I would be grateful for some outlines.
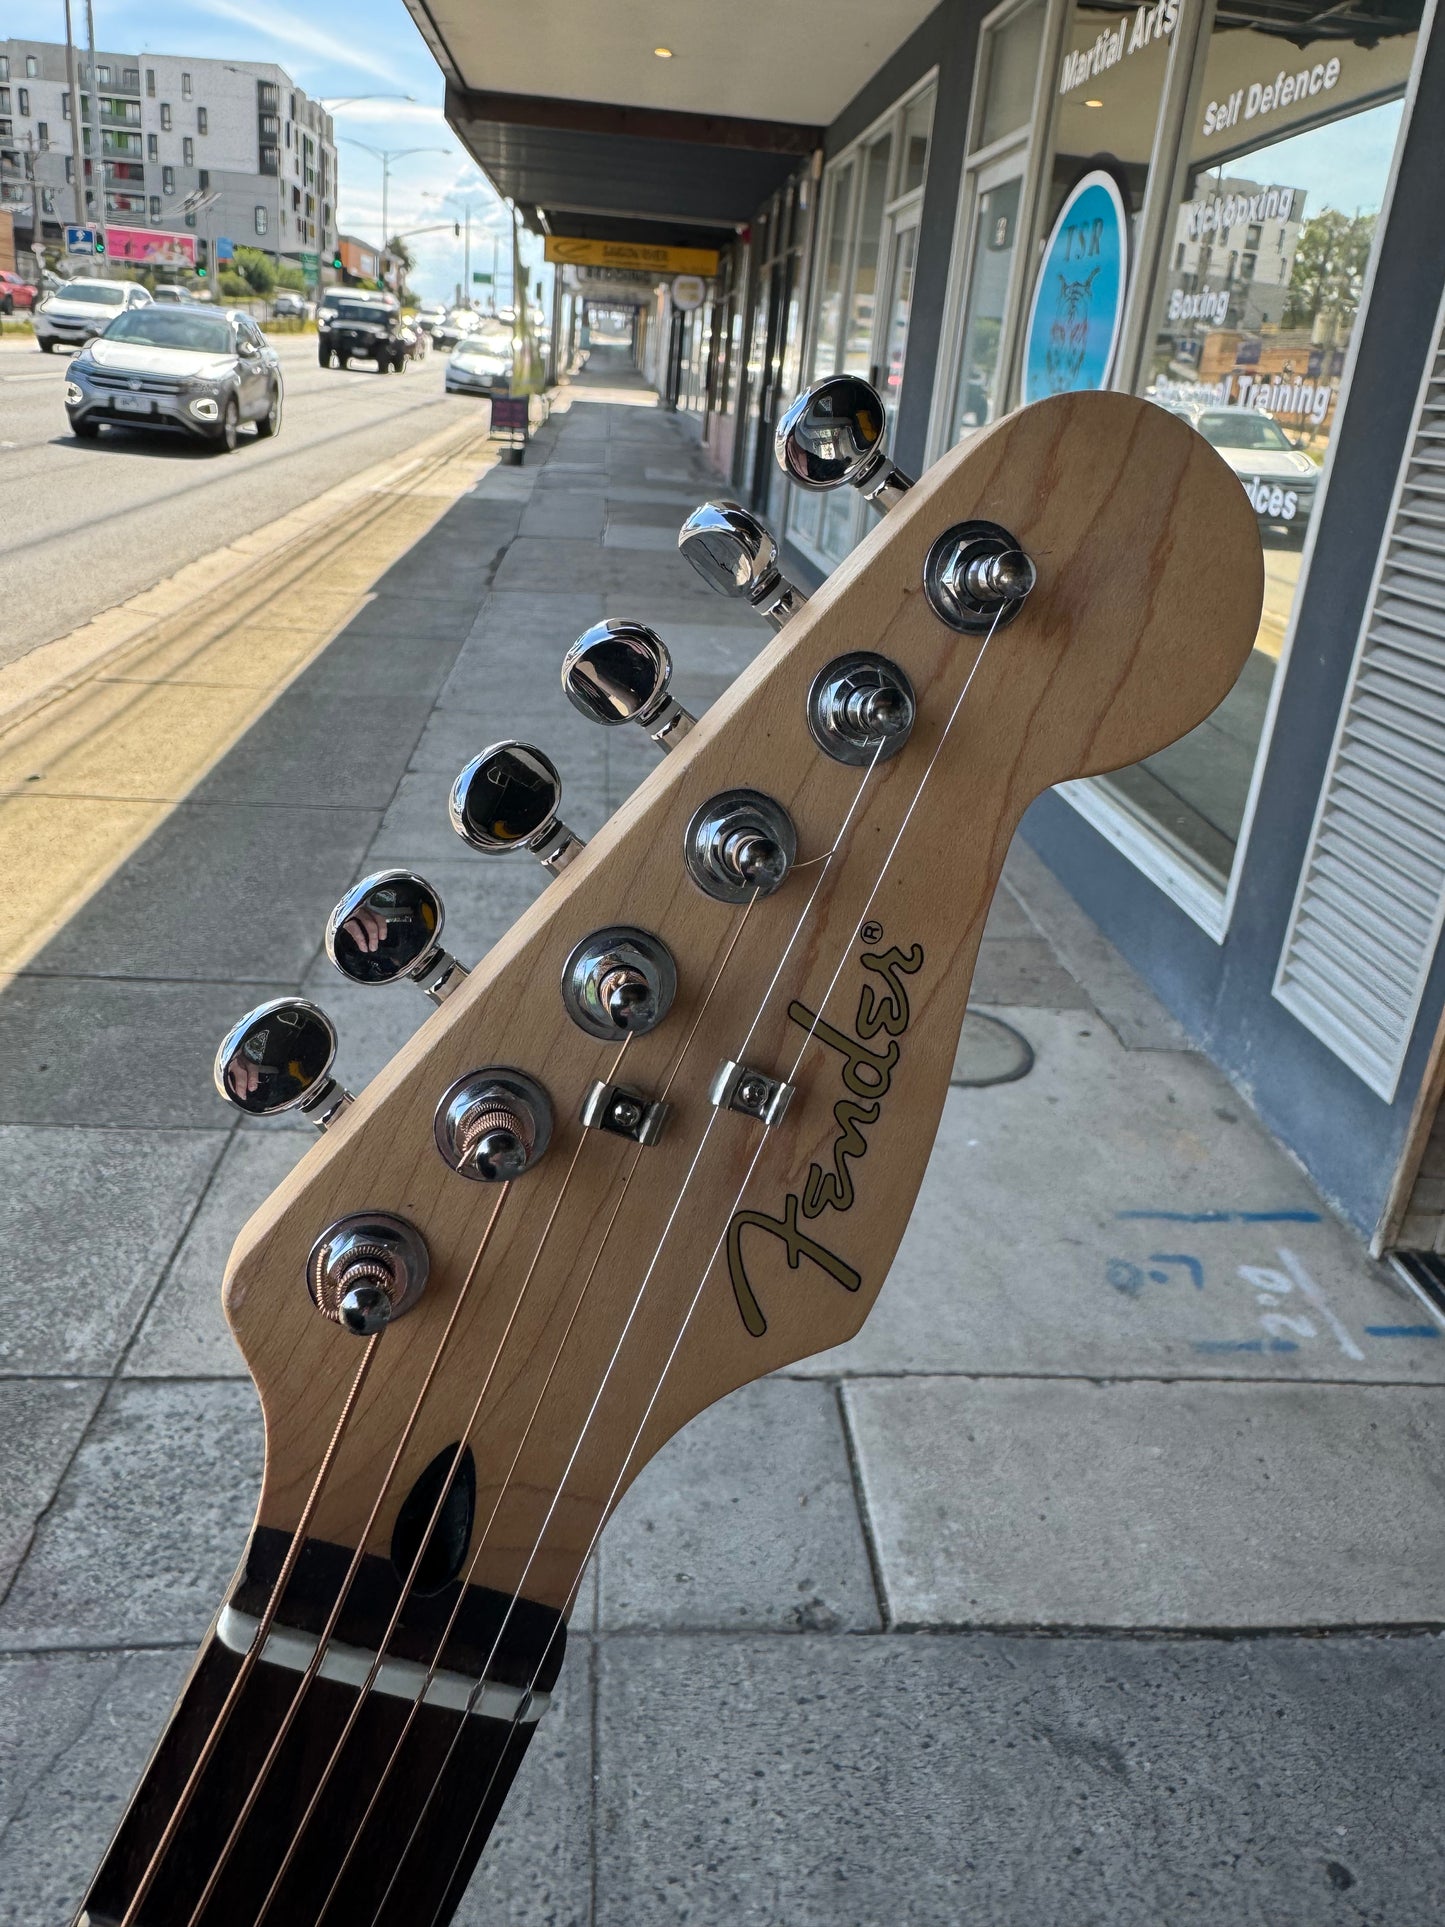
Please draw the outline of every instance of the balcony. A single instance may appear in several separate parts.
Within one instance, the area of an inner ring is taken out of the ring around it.
[[[115,134],[102,136],[102,154],[104,158],[127,159],[142,160],[143,156],[141,136],[138,132],[134,135]]]
[[[139,105],[119,102],[111,103],[102,102],[100,118],[102,127],[132,127],[139,128],[141,121]]]

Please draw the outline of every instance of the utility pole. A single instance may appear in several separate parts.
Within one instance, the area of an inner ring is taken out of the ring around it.
[[[87,32],[90,72],[90,119],[92,130],[91,176],[95,202],[94,219],[103,236],[107,223],[106,182],[102,129],[101,125],[93,0],[86,0]],[[108,247],[105,258],[105,274],[109,276],[110,260]]]
[[[78,84],[73,33],[71,0],[64,0],[66,43],[67,77],[70,100],[70,126],[73,156],[74,217],[76,224],[83,225],[86,220],[83,141],[81,130],[81,100]]]

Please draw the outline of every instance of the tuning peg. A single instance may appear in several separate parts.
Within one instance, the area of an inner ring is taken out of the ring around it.
[[[389,985],[404,978],[419,982],[434,1002],[441,1003],[469,974],[463,966],[440,945],[445,910],[439,892],[423,878],[404,870],[392,869],[370,875],[354,886],[332,910],[325,932],[325,948],[332,963],[345,977],[360,985]]]
[[[961,633],[986,634],[1014,619],[1038,580],[1035,565],[1009,531],[992,522],[970,521],[947,530],[935,541],[924,564],[924,587],[928,602],[940,619]]]
[[[859,489],[871,505],[883,512],[894,507],[914,484],[883,452],[886,418],[882,399],[869,383],[852,375],[835,375],[814,384],[795,400],[779,421],[775,434],[775,456],[786,474],[799,485],[810,490],[829,490],[846,484]]]
[[[554,874],[564,869],[585,847],[584,841],[559,820],[557,811],[561,798],[561,781],[555,766],[538,748],[511,739],[489,746],[467,764],[453,784],[449,799],[449,815],[453,828],[471,847],[492,854],[526,849]]]
[[[214,1084],[224,1099],[249,1116],[275,1116],[295,1108],[324,1130],[354,1101],[329,1074],[339,1040],[332,1022],[318,1006],[301,998],[281,998],[263,1004],[244,1016],[223,1038],[214,1063]]]
[[[727,595],[745,600],[780,629],[808,598],[779,573],[777,543],[765,525],[741,505],[729,500],[705,503],[688,517],[678,535],[678,550],[710,586]]]
[[[610,727],[631,721],[641,726],[662,750],[670,750],[695,726],[695,718],[667,694],[672,667],[670,654],[659,636],[644,624],[609,619],[591,626],[568,650],[562,662],[562,686],[571,704],[590,720]]]

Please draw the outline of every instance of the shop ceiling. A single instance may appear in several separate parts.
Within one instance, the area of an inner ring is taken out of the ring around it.
[[[499,192],[515,200],[532,223],[590,238],[717,246],[721,231],[740,226],[821,141],[821,132],[932,10],[937,0],[820,0],[780,7],[775,0],[667,0],[406,0],[446,79],[447,119]]]

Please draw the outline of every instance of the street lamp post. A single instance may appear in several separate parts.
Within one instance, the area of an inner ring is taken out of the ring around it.
[[[399,150],[381,149],[352,137],[342,136],[343,140],[360,147],[380,160],[382,164],[382,176],[381,253],[384,258],[388,237],[389,178],[391,165],[394,160],[418,154],[434,154],[449,155],[450,151],[434,147],[422,146]]]
[[[416,98],[408,94],[389,92],[380,92],[354,96],[317,98],[315,104],[325,113],[333,115],[341,109],[357,103],[378,100],[398,100],[413,104]],[[324,248],[317,246],[317,274],[316,289],[319,302],[323,284],[321,258]],[[339,236],[339,178],[333,185],[333,203],[337,213],[337,227]],[[324,224],[318,240],[324,242]]]
[[[448,193],[433,197],[450,203],[463,213],[465,218],[464,235],[464,300],[469,303],[472,298],[472,289],[470,261],[472,215],[475,203],[458,195]],[[492,305],[495,305],[496,252],[497,242],[495,232],[492,237],[493,258],[492,281]]]

